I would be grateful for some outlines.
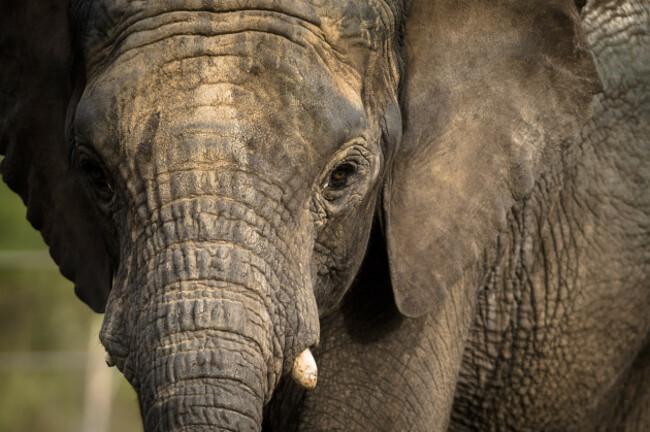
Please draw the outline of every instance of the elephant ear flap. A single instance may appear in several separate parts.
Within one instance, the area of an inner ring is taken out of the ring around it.
[[[432,310],[471,266],[475,265],[482,251],[504,226],[507,213],[515,202],[530,194],[541,171],[556,161],[562,150],[579,131],[589,115],[592,96],[602,88],[580,24],[580,18],[573,1],[414,0],[404,29],[405,71],[402,90],[403,133],[384,191],[385,228],[393,289],[398,308],[405,316],[420,316]]]
[[[63,275],[74,281],[76,294],[95,311],[103,311],[112,281],[112,265],[97,220],[98,214],[72,175],[65,137],[66,110],[72,93],[70,40],[68,17],[68,2],[59,0],[43,1],[5,1],[0,8],[0,63],[2,71],[0,78],[0,155],[4,155],[0,169],[3,178],[12,189],[21,196],[28,208],[27,217],[35,228],[40,230]]]

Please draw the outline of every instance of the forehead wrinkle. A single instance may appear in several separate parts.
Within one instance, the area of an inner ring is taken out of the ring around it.
[[[101,0],[92,2],[92,7],[85,7],[86,21],[93,23],[83,26],[85,35],[88,59],[100,52],[105,52],[114,49],[117,43],[142,22],[178,11],[185,16],[194,13],[212,16],[206,21],[216,23],[231,22],[233,18],[225,16],[238,11],[244,14],[260,14],[256,22],[261,24],[266,20],[264,14],[275,12],[291,17],[294,21],[328,44],[334,52],[348,58],[343,62],[352,64],[359,54],[350,51],[381,49],[387,36],[393,35],[395,27],[395,18],[393,9],[382,0],[348,0],[331,2],[311,1],[233,0],[220,1],[190,0],[162,0],[154,2],[118,0]],[[160,31],[158,24],[152,28]],[[177,20],[171,16],[172,23]]]
[[[383,20],[376,20],[388,10],[391,16],[397,16],[397,11],[383,0],[339,0],[334,2],[318,0],[293,0],[289,1],[261,0],[161,0],[154,2],[126,0],[98,0],[92,1],[77,0],[72,7],[73,20],[81,30],[87,32],[96,31],[95,35],[111,42],[133,25],[150,17],[177,11],[188,12],[211,12],[215,14],[225,14],[233,12],[242,12],[281,13],[299,20],[319,31],[335,31],[343,37],[357,38],[369,46],[376,45],[377,34],[381,40],[381,29],[377,24],[386,24]],[[93,25],[87,25],[91,20]]]
[[[130,112],[129,105],[137,106],[143,103],[183,111],[202,105],[235,105],[244,115],[250,107],[270,106],[276,107],[288,118],[312,117],[318,113],[324,118],[335,120],[340,114],[331,110],[337,106],[346,106],[362,114],[363,108],[359,94],[355,88],[356,84],[341,78],[303,57],[298,61],[287,62],[280,60],[276,63],[277,70],[265,67],[263,58],[252,58],[248,60],[204,57],[179,60],[172,65],[166,64],[147,73],[138,69],[139,64],[134,64],[134,77],[125,81],[112,81],[119,85],[118,93],[125,95],[121,99],[130,101],[123,107]],[[251,75],[250,70],[258,68],[257,75]],[[329,123],[321,119],[313,122],[320,124]],[[134,118],[136,124],[142,121]],[[306,129],[303,124],[300,129]]]

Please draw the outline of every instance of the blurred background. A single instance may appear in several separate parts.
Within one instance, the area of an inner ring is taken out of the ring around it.
[[[98,339],[102,316],[94,313],[75,296],[72,283],[61,276],[49,255],[40,234],[31,227],[26,219],[26,209],[19,197],[0,180],[0,431],[53,432],[126,432],[142,430],[136,395],[121,374],[114,368],[108,368],[104,361],[104,351]]]

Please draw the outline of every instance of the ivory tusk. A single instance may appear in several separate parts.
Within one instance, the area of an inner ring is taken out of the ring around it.
[[[307,348],[296,358],[292,367],[291,374],[294,381],[299,385],[308,390],[312,389],[316,386],[318,374],[317,366],[314,358],[309,348]]]

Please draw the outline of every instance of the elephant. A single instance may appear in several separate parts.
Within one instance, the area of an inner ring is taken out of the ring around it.
[[[62,274],[74,282],[77,296],[104,317],[100,338],[110,366],[116,366],[136,390],[145,431],[287,431],[650,430],[650,288],[649,1],[641,0],[544,1],[488,0],[160,0],[155,2],[116,0],[27,0],[2,4],[0,142],[2,179],[25,200],[29,222],[41,232]]]

